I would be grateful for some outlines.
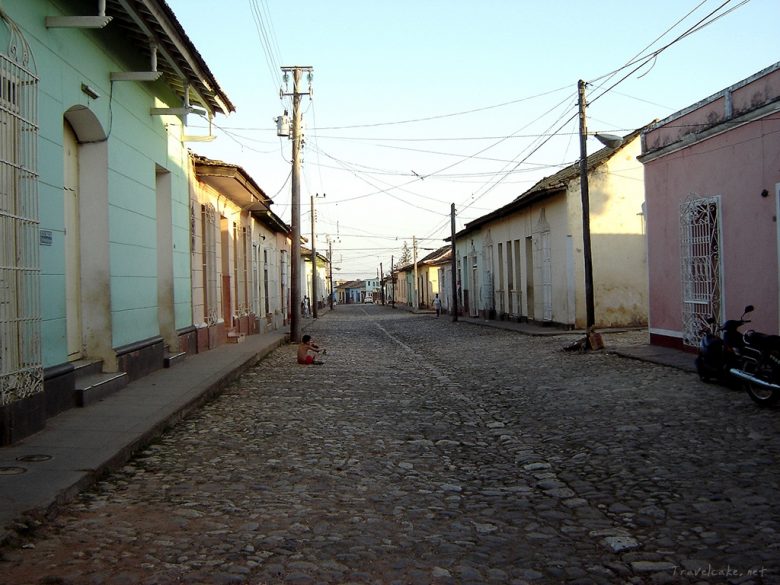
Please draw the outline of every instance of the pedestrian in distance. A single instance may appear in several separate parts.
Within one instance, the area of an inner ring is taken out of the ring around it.
[[[297,351],[297,361],[299,364],[310,365],[320,365],[325,362],[314,358],[319,354],[325,354],[326,350],[321,348],[315,343],[313,341],[310,335],[306,334],[302,338]]]
[[[438,294],[436,294],[434,299],[433,300],[433,305],[436,312],[436,316],[437,318],[440,316],[442,304]]]

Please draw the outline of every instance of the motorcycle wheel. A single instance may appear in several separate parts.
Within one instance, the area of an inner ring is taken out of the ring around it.
[[[780,391],[765,388],[759,385],[749,382],[745,382],[745,388],[748,394],[753,401],[760,406],[765,407],[775,404],[780,398]]]
[[[701,381],[706,382],[710,382],[711,377],[702,357],[698,356],[695,360],[695,364],[698,375]]]

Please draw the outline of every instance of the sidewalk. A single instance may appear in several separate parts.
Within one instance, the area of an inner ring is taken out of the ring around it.
[[[670,348],[650,345],[649,343],[637,345],[610,345],[610,335],[633,330],[624,328],[609,330],[598,330],[605,338],[605,346],[604,351],[627,358],[650,362],[678,369],[696,374],[696,369],[694,363],[695,355],[687,352]],[[493,320],[460,315],[457,322],[515,331],[526,335],[537,336],[551,336],[576,335],[581,336],[585,334],[584,330],[568,330],[553,326],[544,326],[536,323],[520,322],[508,320]],[[425,309],[414,311],[406,305],[399,304],[395,307],[417,314],[435,314],[433,310]],[[441,318],[452,320],[452,316],[445,313]]]
[[[630,331],[627,329],[614,330],[599,330],[605,338],[605,351],[627,358],[650,362],[694,373],[696,369],[694,364],[695,354],[664,347],[647,344],[635,345],[610,345],[610,334]],[[471,317],[458,316],[459,321],[472,324],[516,331],[523,334],[537,336],[584,335],[584,330],[566,330],[554,327],[547,327],[536,324],[520,323],[511,321],[489,320]],[[451,319],[451,315],[446,317]]]
[[[161,369],[131,383],[124,389],[93,405],[68,410],[48,420],[45,429],[11,446],[0,448],[0,544],[12,537],[15,527],[22,529],[27,521],[55,512],[58,506],[74,498],[79,491],[91,485],[101,476],[124,465],[134,454],[159,436],[167,429],[216,395],[245,370],[258,362],[269,353],[286,342],[289,333],[274,332],[247,336],[242,343],[223,345],[206,352],[189,356],[182,362],[170,368]]]

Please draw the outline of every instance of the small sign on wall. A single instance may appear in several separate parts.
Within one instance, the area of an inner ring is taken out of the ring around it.
[[[53,232],[50,230],[40,230],[39,235],[40,246],[51,246],[53,242]]]

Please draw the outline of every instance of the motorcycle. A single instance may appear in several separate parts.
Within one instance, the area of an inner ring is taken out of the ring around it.
[[[743,335],[743,346],[741,350],[741,363],[729,370],[729,374],[741,382],[751,399],[760,406],[771,406],[780,399],[780,335],[772,335],[750,330]]]
[[[755,308],[748,304],[739,320],[728,320],[720,327],[713,316],[707,320],[709,328],[703,332],[699,347],[698,355],[695,361],[697,372],[701,380],[707,382],[714,379],[723,384],[728,384],[733,381],[731,370],[739,367],[741,363],[741,356],[743,344],[743,336],[739,328],[750,321],[744,318]]]

